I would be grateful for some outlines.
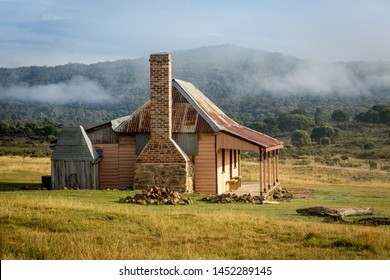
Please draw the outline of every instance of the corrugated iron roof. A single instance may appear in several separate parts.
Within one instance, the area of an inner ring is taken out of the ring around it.
[[[237,123],[231,119],[221,110],[197,88],[191,83],[175,79],[173,80],[173,84],[195,109],[207,122],[212,128],[213,126],[215,132],[223,131],[265,148],[283,148],[283,143],[276,139],[248,128]]]
[[[198,132],[209,133],[214,131],[202,117],[198,113],[195,109],[178,91],[174,89],[172,94],[173,98],[172,107],[172,133],[194,133]],[[129,116],[130,117],[116,127],[115,132],[124,133],[141,133],[150,132],[150,101],[147,101]]]
[[[182,80],[174,79],[172,85],[173,85],[172,98],[172,133],[209,133],[223,131],[244,140],[265,148],[282,148],[283,144],[278,140],[243,126],[231,119],[198,89],[191,83]],[[116,132],[133,133],[150,132],[150,103],[148,100],[114,129]]]
[[[99,158],[98,154],[94,148],[89,138],[81,125],[76,127],[65,127],[60,134],[52,156],[52,160],[57,160],[70,161],[81,160],[94,161]]]

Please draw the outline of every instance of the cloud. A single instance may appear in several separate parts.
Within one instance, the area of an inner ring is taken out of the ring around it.
[[[75,102],[90,103],[94,103],[103,102],[109,100],[109,96],[99,83],[85,78],[81,76],[76,76],[67,82],[63,83],[45,85],[29,86],[14,86],[7,88],[0,88],[0,97],[18,100],[38,102],[47,103],[62,104]]]
[[[377,77],[377,79],[371,79],[371,77],[367,77],[367,79],[373,82],[368,83],[358,78],[343,64],[312,62],[304,62],[299,64],[296,68],[284,77],[274,77],[264,81],[261,86],[266,90],[274,93],[291,94],[306,94],[308,93],[318,95],[336,94],[341,95],[350,95],[365,94],[375,82],[378,82],[378,79],[382,81],[382,77]]]

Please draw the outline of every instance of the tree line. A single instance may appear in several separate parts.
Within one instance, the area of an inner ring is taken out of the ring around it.
[[[254,122],[242,123],[247,126],[258,131],[275,136],[279,133],[289,133],[291,137],[291,143],[297,147],[303,147],[315,143],[323,145],[328,145],[336,142],[341,132],[339,128],[333,126],[331,123],[345,123],[353,120],[348,110],[344,108],[333,110],[329,119],[326,112],[322,107],[317,107],[315,111],[314,116],[310,116],[307,110],[301,108],[295,109],[287,113],[283,113],[276,117],[266,117],[262,122]],[[390,106],[381,104],[377,104],[370,109],[360,113],[355,116],[355,121],[360,122],[384,124],[390,125]]]
[[[56,139],[62,129],[63,125],[50,118],[48,118],[43,121],[44,122],[38,123],[34,121],[29,121],[23,122],[19,121],[14,123],[7,121],[0,121],[0,136],[19,137],[28,137],[32,139],[38,140],[46,140],[48,141]]]

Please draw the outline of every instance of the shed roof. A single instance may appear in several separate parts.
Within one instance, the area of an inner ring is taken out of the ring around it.
[[[172,96],[172,133],[201,133],[224,132],[256,145],[269,150],[283,147],[283,143],[276,139],[248,128],[237,123],[231,119],[196,87],[192,83],[176,79],[172,82],[173,89]],[[135,133],[150,132],[150,101],[147,101],[129,116],[120,124],[114,129],[116,132]]]
[[[93,146],[89,138],[81,125],[76,127],[65,127],[60,134],[52,156],[52,160],[75,161],[81,160],[92,161],[96,161],[99,157],[97,152]]]

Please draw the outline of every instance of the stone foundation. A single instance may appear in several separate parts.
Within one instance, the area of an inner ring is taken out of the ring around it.
[[[142,189],[146,189],[153,186],[168,188],[172,190],[183,192],[193,192],[194,188],[194,165],[190,162],[185,163],[161,163],[157,164],[143,163],[137,163],[135,168],[134,181],[133,187],[135,190]]]

